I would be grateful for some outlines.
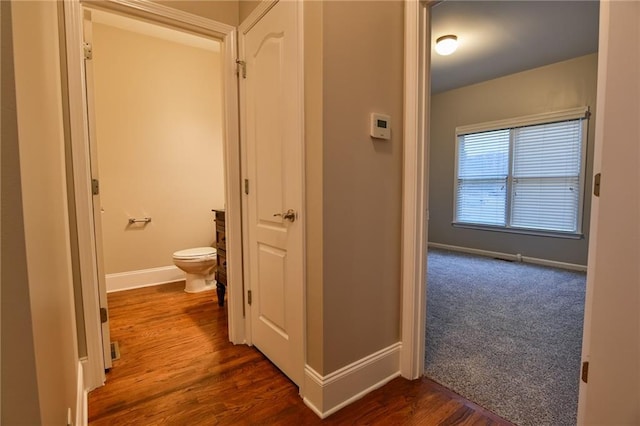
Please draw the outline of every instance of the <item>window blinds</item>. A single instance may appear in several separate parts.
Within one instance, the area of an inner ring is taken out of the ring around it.
[[[458,169],[456,213],[457,220],[461,222],[497,225],[506,225],[507,180],[509,167],[510,134],[509,129],[465,135],[459,137],[458,146]]]
[[[580,183],[582,132],[581,119],[563,122],[526,127],[514,129],[513,156],[513,178],[511,212],[511,226],[515,227],[570,232],[576,232],[580,197],[579,187]]]
[[[575,233],[579,232],[579,224],[581,197],[581,175],[583,168],[584,139],[582,118],[570,120],[473,133],[459,134],[457,141],[457,164],[455,196],[454,222],[546,231]]]

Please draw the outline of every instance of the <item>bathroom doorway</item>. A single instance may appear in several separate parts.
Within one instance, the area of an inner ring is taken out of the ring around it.
[[[213,244],[215,237],[212,209],[226,208],[228,281],[237,280],[241,288],[242,266],[233,260],[241,258],[240,230],[239,148],[235,62],[235,28],[155,4],[145,4],[143,9],[107,2],[85,8],[79,1],[65,4],[65,32],[67,55],[75,204],[77,218],[84,315],[87,342],[83,358],[86,388],[90,390],[103,384],[108,350],[102,340],[100,318],[106,311],[106,291],[170,282],[183,277],[172,265],[171,253],[182,248]],[[229,340],[235,343],[243,342],[242,311],[242,292],[228,294]],[[97,254],[103,247],[105,251],[105,275],[108,281],[100,292],[96,273],[101,259]],[[86,44],[87,24],[85,12],[92,12],[98,21],[90,24],[91,44]],[[95,127],[97,149],[91,150],[88,137],[91,126]],[[96,226],[105,217],[105,244],[100,241],[102,226]],[[100,183],[84,177],[95,178],[98,171],[105,175]],[[92,193],[99,192],[105,199],[98,204]],[[138,247],[126,254],[136,239]],[[142,64],[138,70],[128,66],[134,63]],[[96,77],[85,84],[85,69],[88,77]],[[74,48],[84,43],[83,52]],[[116,218],[108,225],[110,213]],[[144,123],[151,134],[146,136]],[[83,61],[92,61],[85,68]],[[90,119],[95,110],[94,124]],[[164,245],[156,254],[151,253]]]
[[[84,14],[85,41],[91,45],[91,58],[85,61],[89,112],[92,177],[99,181],[99,192],[93,196],[99,280],[103,280],[106,293],[164,284],[184,280],[184,273],[173,264],[169,254],[186,248],[215,246],[215,226],[212,209],[224,210],[225,194],[223,147],[223,113],[221,45],[219,41],[104,11],[87,9]],[[105,366],[112,367],[111,359],[118,350],[118,340],[109,338],[111,324],[103,323],[103,345],[110,349],[105,355]]]
[[[225,180],[223,152],[223,133],[221,45],[218,41],[107,12],[91,10],[92,37],[93,101],[94,106],[96,159],[100,184],[100,206],[104,260],[107,293],[180,280],[185,275],[173,265],[171,254],[177,250],[215,245],[215,227],[212,209],[223,209],[225,202]]]

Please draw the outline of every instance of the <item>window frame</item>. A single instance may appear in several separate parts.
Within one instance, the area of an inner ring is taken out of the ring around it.
[[[588,138],[588,126],[590,115],[590,111],[588,106],[574,108],[546,113],[525,116],[509,119],[475,124],[455,127],[455,158],[453,182],[453,218],[452,223],[453,227],[521,234],[574,239],[583,239],[583,220],[585,199],[586,161]],[[515,128],[555,123],[569,120],[581,120],[582,134],[579,175],[579,196],[577,205],[576,226],[576,232],[536,229],[511,226],[511,217],[514,157],[513,151]],[[510,129],[509,144],[508,173],[506,183],[505,226],[458,221],[457,215],[458,191],[458,181],[460,160],[459,155],[460,137],[469,134],[501,130]]]

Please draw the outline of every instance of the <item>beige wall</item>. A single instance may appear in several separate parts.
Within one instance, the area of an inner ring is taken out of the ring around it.
[[[371,2],[350,1],[346,2],[323,2],[322,45],[323,83],[322,221],[323,242],[323,364],[319,372],[327,374],[399,341],[400,307],[400,265],[403,92],[403,50],[404,8],[402,2],[375,1]],[[390,114],[392,122],[392,138],[388,141],[373,140],[369,135],[370,115],[373,111]]]
[[[213,20],[230,25],[235,26],[239,25],[239,16],[240,12],[238,0],[151,0],[157,3],[207,18]]]
[[[66,424],[68,407],[75,416],[77,370],[78,364],[67,212],[58,37],[57,4],[53,2],[12,2],[17,128],[17,135],[9,129],[9,139],[2,138],[2,205],[7,201],[16,202],[12,207],[11,225],[15,227],[9,235],[12,268],[7,277],[3,268],[3,342],[3,399],[2,424]],[[7,335],[5,330],[6,318],[11,318]],[[3,68],[6,59],[3,45]],[[5,114],[3,97],[3,131]],[[13,341],[17,346],[6,346]],[[8,253],[3,246],[3,256]],[[6,241],[3,232],[2,245]],[[32,381],[35,372],[37,382]]]
[[[1,249],[1,261],[3,265],[1,273],[2,292],[1,349],[1,402],[2,410],[0,420],[0,424],[16,424],[22,421],[33,424],[39,424],[41,419],[37,384],[35,355],[27,270],[21,187],[14,72],[11,33],[11,2],[0,2],[2,24],[1,31],[1,75],[2,79],[1,126],[1,218],[2,228]]]
[[[451,225],[453,218],[453,193],[455,162],[455,128],[459,126],[504,119],[589,105],[595,114],[597,66],[597,54],[589,55],[434,95],[431,101],[430,179],[429,200],[430,212],[429,241],[439,243],[515,254],[577,264],[586,265],[587,260],[594,129],[594,116],[589,120],[584,217],[583,224],[584,239],[576,240],[456,228]]]
[[[107,274],[139,270],[172,265],[171,253],[181,249],[211,245],[216,237],[211,209],[224,207],[224,169],[222,147],[222,96],[220,54],[99,24],[94,24],[94,78],[99,170],[100,175],[105,267]],[[128,217],[140,218],[150,216],[153,221],[145,226],[128,226]]]

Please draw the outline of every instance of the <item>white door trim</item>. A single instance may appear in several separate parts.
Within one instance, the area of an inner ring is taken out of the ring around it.
[[[140,17],[156,22],[216,38],[223,43],[224,130],[224,157],[226,165],[226,199],[227,269],[228,281],[233,284],[228,293],[229,339],[235,343],[245,343],[242,292],[235,290],[243,287],[241,224],[240,151],[238,128],[238,98],[236,74],[236,32],[234,27],[145,0],[107,0],[102,2],[86,2],[87,6],[113,11],[135,17]],[[61,59],[67,61],[68,71],[67,87],[69,98],[71,144],[73,153],[73,169],[75,204],[77,215],[78,240],[80,255],[79,259],[82,281],[83,303],[88,351],[86,362],[85,387],[91,389],[101,386],[105,380],[103,364],[98,297],[97,267],[92,212],[88,126],[82,43],[83,2],[79,0],[64,0],[64,15],[67,57]]]
[[[97,141],[96,136],[94,84],[93,78],[94,74],[93,61],[84,61],[86,99],[88,124],[90,167],[91,178],[99,181],[99,174],[97,166]],[[101,195],[97,194],[92,196],[94,235],[98,284],[98,297],[100,309],[108,309],[108,302],[106,288],[106,279],[104,269],[104,253],[102,232]],[[106,321],[101,323],[102,344],[104,367],[106,371],[112,367],[111,351],[110,324],[107,314]],[[93,29],[92,16],[88,10],[83,15],[83,36],[86,43],[93,44]]]
[[[402,313],[400,371],[402,376],[408,379],[420,378],[424,372],[426,297],[426,272],[428,185],[428,129],[430,80],[429,76],[430,44],[424,42],[430,39],[430,23],[429,16],[431,1],[410,0],[405,3],[405,61],[404,134],[403,175],[402,263]]]
[[[83,374],[86,389],[90,390],[102,385],[105,381],[103,348],[102,343],[98,286],[97,261],[95,250],[95,235],[94,230],[89,147],[88,122],[86,103],[86,91],[82,53],[83,33],[83,12],[79,1],[64,1],[67,64],[69,112],[72,153],[74,188],[80,271],[82,287],[82,297],[87,347],[87,357],[83,364]]]

